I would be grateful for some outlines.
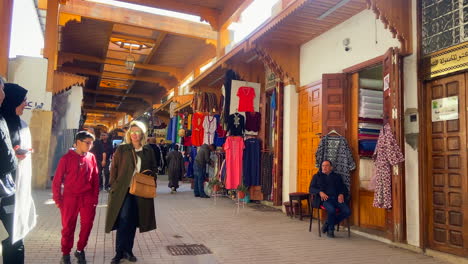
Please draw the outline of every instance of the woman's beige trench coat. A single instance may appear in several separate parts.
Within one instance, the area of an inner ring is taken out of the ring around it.
[[[118,223],[117,219],[130,185],[131,179],[134,173],[135,165],[132,151],[134,150],[132,144],[123,144],[119,146],[114,154],[110,169],[110,184],[111,186],[109,194],[105,231],[107,234],[118,227]],[[144,232],[156,229],[156,224],[154,202],[152,198],[143,198],[137,197],[138,211],[138,225],[140,232]],[[156,181],[157,175],[156,176],[157,166],[153,150],[149,145],[144,145],[142,152],[135,152],[141,159],[141,172],[148,169],[152,171]]]

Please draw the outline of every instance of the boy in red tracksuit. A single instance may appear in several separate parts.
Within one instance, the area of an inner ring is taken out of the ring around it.
[[[71,150],[60,159],[53,181],[52,187],[53,191],[53,199],[60,210],[62,222],[62,232],[61,247],[63,255],[60,263],[67,264],[71,264],[70,255],[74,240],[74,235],[78,214],[80,214],[80,222],[81,228],[77,245],[77,249],[74,254],[80,264],[86,263],[84,248],[87,244],[90,233],[92,229],[99,193],[99,184],[98,169],[96,160],[93,154],[89,152],[92,146],[95,137],[87,131],[81,131],[76,134],[75,139],[76,148]]]

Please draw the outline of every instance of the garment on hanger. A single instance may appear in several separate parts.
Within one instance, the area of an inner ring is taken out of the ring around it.
[[[391,181],[392,174],[391,172],[392,166],[404,161],[404,156],[392,132],[390,125],[387,123],[383,128],[380,133],[376,148],[373,157],[376,169],[376,174],[375,178],[376,184],[374,194],[373,206],[379,208],[383,208],[387,209],[392,208],[392,179]]]
[[[270,98],[270,106],[271,110],[270,114],[271,122],[271,127],[273,128],[275,127],[276,117],[276,110],[277,106],[276,101],[276,88],[275,91],[274,89]]]
[[[261,160],[262,158],[261,167],[261,189],[263,194],[267,195],[271,195],[272,191],[273,171],[273,160],[274,156],[273,153],[267,152],[263,152],[262,155]]]
[[[349,193],[350,189],[350,171],[355,169],[356,165],[350,148],[348,144],[346,139],[342,136],[326,135],[321,140],[318,148],[316,154],[316,167],[321,169],[321,165],[324,160],[328,160],[332,162],[333,171],[339,174],[343,177],[343,182],[346,186]]]
[[[257,132],[260,130],[261,118],[261,114],[258,112],[246,112],[245,115],[246,115],[246,119],[245,128],[246,132]]]
[[[204,131],[204,134],[203,143],[209,145],[214,143],[214,134],[216,130],[217,125],[217,121],[215,117],[210,115],[208,115],[204,117],[203,127]]]
[[[244,116],[238,113],[233,113],[235,114],[230,115],[228,119],[228,127],[229,135],[232,136],[243,136],[244,132],[245,120]]]
[[[245,139],[244,144],[245,146],[243,156],[243,184],[246,186],[256,186],[260,185],[260,141],[255,138]]]
[[[236,136],[231,136],[227,138],[227,139],[224,145],[224,149],[226,153],[226,183],[225,185],[226,189],[236,189],[241,182],[241,177],[243,161],[243,157],[244,141],[242,137]]]
[[[256,95],[253,87],[243,86],[239,88],[237,92],[237,96],[239,97],[238,112],[254,112],[254,100]]]
[[[238,80],[239,78],[237,74],[232,70],[228,70],[225,75],[224,82],[225,93],[224,110],[224,116],[223,120],[227,123],[228,121],[228,117],[230,113],[231,92],[232,82],[232,80]]]
[[[197,112],[193,114],[192,123],[192,145],[195,146],[201,146],[203,143],[204,131],[203,124],[205,115],[203,113]]]
[[[217,120],[217,127],[215,132],[214,143],[217,147],[218,147],[222,146],[225,142],[226,141],[226,137],[227,131],[223,129],[223,125],[221,121],[220,120],[220,115],[215,115],[215,116]]]

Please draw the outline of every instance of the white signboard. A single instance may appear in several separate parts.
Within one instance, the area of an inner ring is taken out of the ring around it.
[[[458,101],[458,96],[451,96],[453,97],[449,97],[438,99],[432,100],[431,108],[432,110],[432,122],[442,121],[449,120],[455,120],[459,118]]]
[[[387,74],[384,78],[383,82],[384,84],[384,90],[385,92],[388,88],[389,90],[390,84],[390,74]]]

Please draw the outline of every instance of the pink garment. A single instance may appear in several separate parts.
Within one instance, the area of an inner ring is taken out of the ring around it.
[[[386,124],[382,130],[381,130],[373,158],[376,169],[374,198],[373,207],[389,209],[392,208],[392,166],[404,161],[404,155],[401,151],[399,146],[392,132],[390,125]]]
[[[243,160],[243,156],[244,142],[243,138],[239,136],[229,136],[226,141],[224,145],[224,149],[226,153],[226,183],[225,185],[226,189],[236,189],[241,182],[241,176]]]
[[[217,121],[215,117],[213,116],[207,115],[209,116],[205,116],[203,123],[204,135],[203,144],[209,144],[207,145],[213,144],[214,140],[214,134],[216,130],[217,126]]]

